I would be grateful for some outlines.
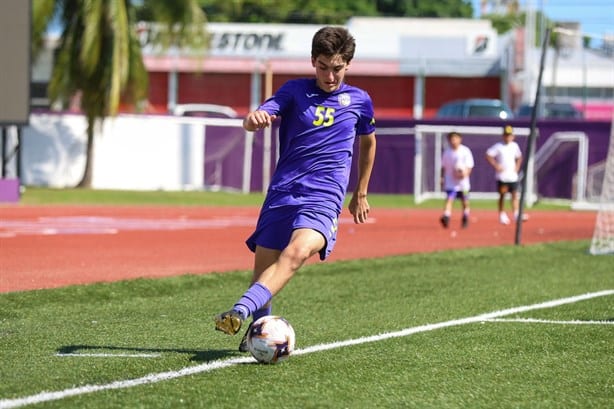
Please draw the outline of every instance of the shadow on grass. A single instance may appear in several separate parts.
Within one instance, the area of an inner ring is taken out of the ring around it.
[[[57,355],[69,355],[90,354],[94,352],[101,354],[108,354],[113,357],[114,352],[116,356],[135,354],[153,354],[172,353],[187,354],[192,355],[189,361],[202,362],[207,362],[227,358],[246,355],[236,350],[201,350],[177,348],[154,348],[132,347],[126,347],[106,345],[71,345],[62,347],[57,350]]]

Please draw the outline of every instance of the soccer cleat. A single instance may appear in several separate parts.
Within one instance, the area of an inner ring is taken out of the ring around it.
[[[250,323],[242,338],[238,348],[239,352],[247,352],[249,351],[247,342],[249,333],[252,327],[252,323]]]
[[[218,315],[214,318],[216,329],[225,333],[228,335],[235,335],[240,329],[244,320],[244,319],[240,313],[234,310],[229,311],[225,312]]]
[[[510,220],[506,213],[505,212],[501,212],[499,216],[499,220],[501,224],[505,225],[509,225],[510,224]]]
[[[469,223],[469,219],[468,215],[463,215],[461,224],[462,228],[467,228]]]
[[[450,218],[446,215],[442,215],[440,219],[440,222],[443,227],[446,228],[448,227]]]

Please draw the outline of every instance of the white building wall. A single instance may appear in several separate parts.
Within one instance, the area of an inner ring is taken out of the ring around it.
[[[197,119],[179,118],[164,116],[138,116],[122,115],[105,121],[101,131],[96,134],[93,162],[93,174],[92,187],[96,189],[160,190],[174,190],[199,189],[204,186],[204,127]],[[82,178],[85,165],[86,139],[86,122],[84,117],[79,115],[37,115],[30,116],[30,124],[22,129],[22,177],[20,182],[24,185],[45,186],[57,188],[74,187]]]

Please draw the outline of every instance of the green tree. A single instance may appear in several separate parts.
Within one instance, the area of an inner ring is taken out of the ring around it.
[[[143,61],[140,44],[137,37],[135,5],[129,0],[33,0],[33,53],[35,57],[42,47],[44,35],[52,18],[60,18],[61,33],[48,91],[51,100],[65,104],[77,97],[81,109],[87,120],[86,166],[78,187],[91,187],[92,166],[95,126],[101,125],[106,117],[116,115],[121,101],[137,105],[146,99],[148,87],[148,75]],[[155,21],[159,22],[165,35],[158,37],[165,45],[176,44],[204,49],[206,45],[205,15],[195,0],[143,0],[139,3],[147,4]]]
[[[470,1],[460,0],[440,0],[436,1],[428,0],[377,0],[376,3],[379,15],[387,16],[412,17],[469,18],[473,16],[473,8]]]
[[[482,16],[482,19],[490,20],[493,27],[499,34],[505,33],[516,27],[522,26],[524,25],[525,15],[524,13],[520,14],[514,13],[507,13],[505,14],[490,14]]]
[[[473,14],[473,9],[470,1],[464,0],[366,0],[298,0],[291,2],[284,0],[199,0],[199,3],[211,21],[220,22],[247,22],[325,24],[345,24],[350,17],[357,16],[419,17],[462,17],[471,18]]]
[[[490,20],[494,29],[500,34],[505,33],[517,27],[526,27],[527,16],[525,12],[520,12],[516,10],[505,14],[490,14],[482,16],[483,19]],[[548,19],[541,11],[537,11],[535,17],[536,23],[534,29],[535,30],[534,35],[535,41],[534,46],[541,47],[543,38],[546,28],[553,29],[556,25],[556,23]],[[549,46],[557,49],[558,39],[558,34],[555,32],[551,32]]]

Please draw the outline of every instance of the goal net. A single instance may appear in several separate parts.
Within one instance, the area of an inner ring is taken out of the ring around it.
[[[608,151],[603,178],[599,208],[597,214],[594,232],[589,252],[594,255],[605,254],[614,254],[614,122],[613,122]]]
[[[475,163],[471,176],[471,197],[478,199],[495,199],[499,196],[496,192],[495,172],[483,157],[489,147],[502,140],[503,127],[493,126],[416,125],[415,130],[414,195],[416,203],[435,198],[444,199],[444,193],[440,185],[441,159],[442,153],[447,145],[447,134],[452,131],[459,132],[462,136],[462,143],[471,149]],[[534,178],[534,155],[531,155],[527,164],[527,192],[525,199],[528,205],[535,204],[537,197]],[[514,128],[515,140],[519,145],[525,157],[530,129],[518,127]]]

